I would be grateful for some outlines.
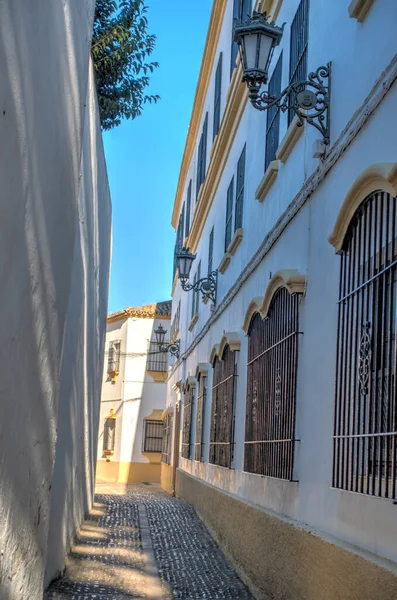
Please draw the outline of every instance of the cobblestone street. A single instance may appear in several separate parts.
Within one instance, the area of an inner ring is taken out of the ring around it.
[[[80,533],[69,557],[64,577],[54,582],[45,595],[43,600],[126,600],[132,598],[173,599],[249,599],[253,598],[234,570],[226,557],[214,541],[192,507],[182,501],[169,496],[156,485],[135,485],[127,487],[99,484],[92,513],[82,525]]]

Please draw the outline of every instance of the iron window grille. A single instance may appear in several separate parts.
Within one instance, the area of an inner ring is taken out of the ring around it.
[[[233,41],[233,29],[236,22],[245,22],[252,13],[252,0],[234,0],[233,11],[232,36],[231,57],[231,61],[230,76],[232,75],[233,71],[236,66],[236,60],[238,53],[238,44]]]
[[[203,461],[203,430],[206,406],[207,380],[206,376],[200,373],[198,377],[198,393],[197,402],[196,425],[195,450],[195,455],[194,457],[196,461]]]
[[[291,481],[293,476],[295,441],[295,417],[299,322],[299,294],[291,295],[286,288],[280,288],[274,295],[270,305],[267,317],[263,320],[258,313],[253,316],[248,333],[247,396],[244,471]]]
[[[269,107],[267,114],[266,139],[265,164],[265,172],[269,165],[275,158],[279,143],[280,108],[276,105]],[[274,97],[278,97],[281,92],[282,62],[282,53],[281,53],[269,82],[269,94]]]
[[[191,449],[192,427],[192,418],[194,402],[194,387],[187,385],[184,396],[183,428],[182,433],[182,445],[181,454],[183,458],[187,459],[191,459]]]
[[[185,237],[189,236],[190,228],[191,204],[192,186],[192,180],[190,180],[187,193],[186,206],[186,212],[185,233]]]
[[[301,0],[294,18],[291,25],[290,52],[290,76],[289,84],[294,83],[299,81],[303,81],[307,79],[307,52],[308,44],[309,22],[309,0]],[[292,121],[295,113],[292,108],[288,110],[288,126]],[[302,90],[305,88],[302,85]]]
[[[105,420],[103,436],[103,452],[108,453],[113,453],[115,448],[116,421],[116,419],[112,417],[107,417]]]
[[[172,321],[171,326],[170,335],[172,344],[175,341],[179,331],[180,327],[180,310],[181,304],[180,299],[178,305],[178,306]]]
[[[163,428],[163,422],[156,420],[145,420],[144,445],[143,452],[149,452],[158,453],[162,452]]]
[[[397,277],[396,198],[384,191],[377,191],[365,199],[356,212],[347,231],[341,253],[335,409],[334,434],[333,487],[349,491],[396,500],[397,459],[396,343]]]
[[[163,421],[162,449],[162,462],[168,465],[172,464],[171,463],[172,443],[172,438],[173,416],[168,414]]]
[[[165,340],[161,345],[155,341],[148,341],[148,351],[146,369],[147,371],[164,372],[168,370],[168,352],[160,352],[160,347],[166,346],[169,342]]]
[[[222,66],[223,56],[222,51],[219,56],[218,63],[215,75],[215,81],[214,104],[213,127],[213,141],[219,130],[220,125],[221,103],[222,79]]]
[[[234,176],[233,176],[228,188],[227,192],[226,209],[225,237],[225,253],[231,241],[232,233],[233,204],[234,188]]]
[[[214,226],[213,226],[210,233],[209,239],[208,260],[208,268],[207,272],[209,277],[213,271],[213,256],[214,236]]]
[[[117,371],[119,371],[120,367],[121,341],[112,341],[109,343],[108,358],[108,363],[107,372],[110,373]]]
[[[210,463],[220,466],[231,468],[233,458],[234,438],[234,405],[236,370],[235,354],[227,344],[221,357],[215,356],[213,367],[213,378],[212,397],[211,420],[210,445]]]
[[[197,172],[196,200],[197,200],[201,186],[204,181],[206,172],[206,165],[207,143],[208,119],[208,112],[207,112],[204,120],[203,127],[198,149]]]
[[[234,231],[242,227],[243,215],[244,188],[245,186],[245,175],[246,153],[246,146],[244,145],[242,152],[238,161],[237,168],[236,194],[235,209],[235,224]]]

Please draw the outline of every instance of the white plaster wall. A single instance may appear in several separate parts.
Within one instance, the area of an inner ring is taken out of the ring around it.
[[[142,454],[144,429],[143,424],[144,418],[150,415],[154,409],[164,409],[166,400],[166,383],[156,382],[146,372],[148,340],[154,339],[154,329],[161,324],[169,332],[171,322],[167,319],[157,319],[129,318],[128,323],[127,352],[133,354],[126,360],[123,401],[123,428],[120,453],[120,462],[149,462],[148,458]]]
[[[83,138],[80,189],[79,193],[73,268],[61,363],[58,417],[58,432],[55,464],[53,473],[45,581],[46,585],[64,569],[65,557],[70,548],[76,532],[85,514],[91,507],[94,491],[99,408],[104,348],[109,273],[111,208],[105,160],[100,127],[93,68],[91,64]]]
[[[103,453],[103,445],[104,427],[106,418],[112,408],[116,415],[116,426],[115,449],[111,460],[120,461],[120,453],[122,432],[123,416],[123,394],[125,374],[125,366],[127,358],[125,356],[127,344],[128,318],[117,322],[107,324],[106,332],[105,353],[103,368],[102,388],[99,421],[99,429],[97,455],[97,460],[107,460]],[[120,357],[120,372],[114,383],[108,375],[108,354],[111,341],[120,341],[121,356]]]
[[[395,507],[388,501],[331,489],[332,450],[339,260],[327,240],[347,192],[364,169],[377,162],[397,162],[396,130],[397,83],[392,88],[364,127],[262,261],[196,347],[171,373],[168,383],[167,404],[172,406],[177,398],[173,387],[177,382],[195,374],[197,363],[208,361],[213,345],[219,343],[225,331],[239,331],[242,343],[239,359],[236,408],[236,447],[233,471],[181,458],[183,469],[247,501],[276,511],[383,557],[397,561]],[[300,483],[288,483],[243,472],[243,442],[244,438],[247,341],[241,329],[248,305],[255,296],[264,294],[271,275],[283,268],[295,268],[307,275],[307,292],[301,303],[300,327],[304,334],[300,339],[298,376],[296,436],[299,440],[294,470]],[[197,251],[197,260],[202,260],[202,273],[206,270],[209,232],[215,224],[214,266],[218,265],[223,255],[226,192],[243,145],[247,142],[247,158],[242,241],[227,270],[218,280],[218,305],[222,301],[269,231],[319,164],[319,159],[312,159],[312,143],[319,136],[314,129],[307,126],[262,204],[255,201],[255,191],[263,175],[266,116],[247,105],[217,190]],[[309,71],[328,61],[333,63],[331,107],[331,143],[334,142],[356,110],[363,104],[372,87],[396,52],[395,24],[397,20],[397,4],[392,0],[374,3],[363,25],[348,16],[347,3],[330,3],[321,0],[311,4],[309,43]],[[178,282],[173,298],[174,308],[181,299],[181,343],[183,351],[195,340],[210,316],[210,304],[200,306],[198,322],[191,333],[186,328],[190,319],[191,293],[182,292]],[[282,43],[273,60],[274,65],[281,50],[284,54],[283,81],[288,78],[289,26],[298,5],[298,0],[283,0],[278,21],[287,23]],[[226,57],[230,42],[230,27],[223,26],[219,47],[224,51],[224,78],[229,68]],[[208,445],[212,376],[209,372],[205,440]],[[286,114],[281,119],[280,140],[286,131]],[[206,103],[210,107],[213,93],[210,89]]]
[[[0,343],[1,365],[0,403],[4,417],[0,424],[0,596],[1,600],[42,599],[49,527],[52,521],[51,495],[70,488],[58,471],[53,475],[56,448],[58,462],[64,458],[75,487],[77,502],[64,513],[64,519],[71,519],[64,532],[75,525],[84,505],[89,504],[92,480],[92,451],[96,432],[78,429],[74,432],[84,453],[71,459],[70,425],[57,417],[66,416],[65,401],[67,396],[66,373],[75,378],[76,390],[70,390],[70,418],[74,408],[92,422],[97,418],[94,395],[88,400],[88,390],[94,391],[98,367],[86,374],[85,389],[79,388],[83,381],[77,373],[76,360],[91,350],[99,358],[104,324],[108,279],[110,208],[102,154],[96,164],[94,153],[100,148],[91,98],[86,111],[91,36],[94,0],[53,2],[0,0],[0,179],[2,192],[0,196],[0,268],[1,296]],[[85,319],[84,339],[75,337],[75,353],[71,352],[71,333],[76,325],[76,312]],[[90,153],[82,163],[83,129]],[[93,198],[84,194],[90,181],[103,188],[92,190]],[[55,543],[57,549],[65,543],[63,535]],[[73,405],[77,394],[81,403],[78,408]],[[83,213],[87,214],[87,223],[80,220]],[[85,303],[81,293],[87,292]],[[94,306],[95,314],[87,313]],[[54,569],[48,562],[49,573]]]

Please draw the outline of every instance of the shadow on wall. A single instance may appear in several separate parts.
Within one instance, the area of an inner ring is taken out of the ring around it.
[[[71,401],[69,421],[73,421],[77,399],[83,396],[77,371],[76,359],[84,345],[80,339],[70,340],[70,330],[77,325],[70,322],[69,314],[78,308],[80,290],[77,285],[83,257],[75,256],[80,234],[77,202],[81,166],[80,161],[94,0],[86,0],[76,5],[71,2],[42,3],[37,0],[21,3],[6,0],[0,4],[0,139],[7,142],[7,151],[3,152],[0,163],[1,196],[0,271],[1,294],[0,345],[1,368],[0,401],[4,417],[0,423],[0,517],[2,525],[0,535],[0,600],[41,599],[50,513],[51,493],[56,494],[60,479],[52,479],[58,426],[58,398],[61,387],[62,407],[59,417],[65,418],[65,398]],[[108,268],[108,257],[104,258],[100,273],[93,268],[92,255],[86,258],[92,278],[91,296],[101,288],[100,317],[86,337],[99,339],[104,322],[106,307],[106,284],[100,277]],[[108,250],[109,208],[107,204],[94,241],[97,249],[100,236],[104,256]],[[79,443],[87,465],[92,461],[94,441],[82,438]],[[95,421],[96,408],[87,405],[85,426]],[[74,485],[83,479],[92,481],[92,467],[88,467],[82,478],[75,478]],[[65,462],[65,471],[73,464],[70,457],[59,454],[58,459]],[[72,444],[60,421],[59,435]],[[90,486],[85,484],[79,496],[87,496]],[[86,382],[85,399],[91,391],[91,384]],[[84,311],[93,309],[91,297]],[[69,389],[64,383],[68,375],[70,380]],[[94,186],[95,179],[86,185]]]

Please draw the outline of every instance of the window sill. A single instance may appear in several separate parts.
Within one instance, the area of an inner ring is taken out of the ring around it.
[[[364,21],[372,5],[374,0],[351,0],[351,1],[348,7],[349,16],[356,19],[360,23]]]
[[[162,383],[166,381],[168,375],[167,371],[158,371],[146,370],[146,374],[150,376],[151,376],[155,383]]]
[[[235,232],[233,237],[227,249],[227,253],[228,253],[232,256],[234,255],[238,247],[241,242],[243,235],[243,230],[242,228],[238,228]]]
[[[270,163],[256,191],[256,198],[259,202],[263,202],[266,196],[277,177],[278,173],[279,165],[280,160],[274,160],[270,162]]]
[[[198,313],[196,312],[192,318],[190,322],[188,327],[189,331],[192,331],[198,320]]]
[[[222,274],[226,271],[227,268],[230,263],[231,259],[231,255],[229,252],[225,252],[225,253],[218,267],[218,271]]]
[[[286,162],[294,147],[302,135],[304,129],[304,125],[299,127],[297,124],[299,121],[298,117],[295,115],[285,135],[280,144],[276,154],[276,159],[284,163]]]

